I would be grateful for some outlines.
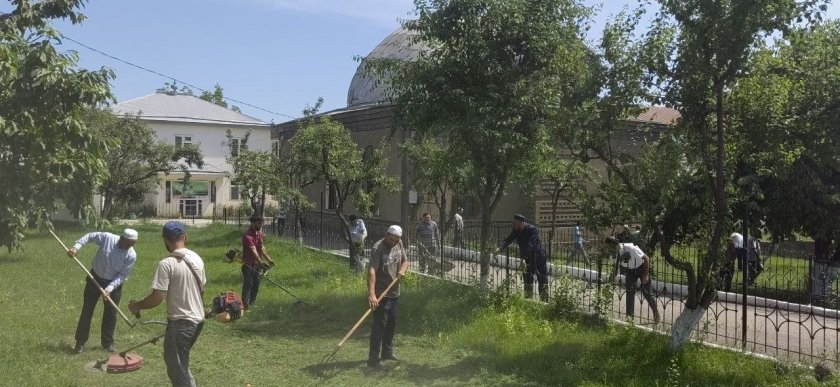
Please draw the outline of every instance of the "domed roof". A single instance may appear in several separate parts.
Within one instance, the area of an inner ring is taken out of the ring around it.
[[[361,63],[355,73],[348,90],[347,105],[351,107],[385,102],[387,87],[386,82],[378,82],[378,77],[366,73]],[[384,58],[389,59],[412,60],[418,57],[423,48],[422,44],[412,42],[412,37],[417,33],[401,28],[392,33],[371,51],[367,58]]]

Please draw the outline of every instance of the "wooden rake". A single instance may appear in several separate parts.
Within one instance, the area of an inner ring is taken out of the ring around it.
[[[320,364],[326,364],[333,361],[337,353],[342,347],[356,331],[366,319],[374,310],[373,308],[369,308],[337,345],[333,351],[322,358]],[[381,302],[385,296],[399,281],[401,277],[397,276],[381,294],[377,299],[377,303]]]

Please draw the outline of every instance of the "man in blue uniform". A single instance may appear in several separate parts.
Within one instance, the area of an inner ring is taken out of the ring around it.
[[[527,299],[533,297],[533,284],[535,275],[539,286],[539,294],[541,301],[548,302],[548,286],[546,258],[546,252],[541,242],[538,229],[533,225],[525,221],[525,217],[517,213],[514,217],[513,229],[509,235],[493,253],[496,254],[515,240],[519,247],[520,256],[525,264],[525,271],[523,274],[525,295]]]

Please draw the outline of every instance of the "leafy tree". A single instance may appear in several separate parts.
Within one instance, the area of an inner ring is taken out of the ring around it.
[[[346,201],[352,196],[355,208],[364,216],[368,216],[373,205],[374,189],[378,188],[393,192],[399,189],[399,181],[385,173],[387,162],[385,143],[373,151],[369,157],[365,158],[362,151],[351,137],[350,131],[341,124],[332,120],[327,115],[317,115],[317,110],[323,102],[320,98],[315,107],[306,110],[304,119],[300,123],[300,129],[292,141],[291,159],[298,182],[325,182],[336,197],[334,213],[342,220],[344,232],[343,236],[346,242],[352,247],[349,231],[349,223],[344,214]]]
[[[490,225],[493,214],[509,183],[523,181],[530,165],[554,154],[549,143],[549,128],[569,99],[580,86],[578,82],[589,70],[585,61],[588,51],[583,42],[582,21],[590,11],[573,0],[528,1],[524,0],[415,0],[417,19],[403,23],[428,50],[413,62],[366,59],[367,68],[387,77],[397,109],[397,124],[422,134],[441,139],[447,154],[459,156],[455,165],[463,165],[466,193],[478,199],[481,211],[481,286],[486,290],[489,284],[489,264],[491,245]]]
[[[431,195],[439,212],[438,218],[441,222],[441,235],[445,235],[454,219],[454,213],[448,211],[451,206],[449,199],[451,194],[463,191],[464,168],[458,165],[458,156],[448,152],[452,150],[444,146],[440,140],[423,136],[418,136],[409,140],[403,147],[403,152],[407,155],[412,167],[413,179],[415,186],[426,194]]]
[[[223,88],[218,84],[214,84],[214,91],[204,91],[200,94],[199,98],[204,100],[229,109],[237,112],[241,112],[240,108],[234,105],[229,105],[226,101],[223,92]]]
[[[186,182],[189,178],[189,168],[194,166],[199,168],[203,167],[203,155],[196,145],[177,147],[157,138],[154,130],[135,116],[117,116],[108,110],[92,109],[87,112],[84,120],[87,126],[100,137],[114,140],[115,145],[109,149],[105,156],[108,176],[97,189],[102,196],[104,202],[100,215],[104,218],[113,218],[123,209],[132,204],[140,203],[146,195],[156,190],[160,174],[168,175],[176,169],[184,173]]]
[[[106,139],[95,136],[82,120],[85,109],[113,100],[108,83],[115,76],[109,68],[92,71],[77,68],[78,54],[74,52],[58,52],[53,45],[60,41],[58,32],[49,25],[53,19],[67,19],[78,24],[85,18],[78,10],[84,2],[80,0],[46,0],[42,1],[16,0],[8,13],[0,13],[0,245],[12,249],[20,246],[23,235],[21,231],[31,216],[48,223],[47,216],[57,210],[62,203],[74,214],[87,218],[95,217],[92,200],[95,187],[99,186],[106,174],[105,156],[109,143]]]
[[[241,150],[237,156],[228,156],[227,161],[233,168],[233,176],[231,184],[240,186],[247,197],[253,213],[259,216],[264,216],[265,205],[269,194],[275,200],[282,203],[294,198],[298,198],[303,195],[297,190],[290,186],[287,180],[289,164],[275,153],[268,151],[259,151],[247,149],[247,144],[250,133],[249,131],[241,141]],[[229,129],[226,134],[229,143],[233,138]]]
[[[787,35],[787,39],[778,39],[774,46],[761,48],[751,62],[748,76],[740,80],[730,99],[733,107],[730,115],[738,130],[730,140],[737,145],[734,157],[737,162],[734,179],[741,187],[747,187],[751,195],[735,204],[742,208],[747,208],[765,220],[774,240],[790,239],[798,234],[810,236],[815,240],[815,255],[817,260],[840,260],[840,220],[830,215],[840,211],[840,163],[835,155],[840,143],[840,136],[836,129],[840,123],[840,99],[835,91],[840,85],[840,67],[835,59],[840,53],[836,42],[840,40],[840,22],[833,21],[798,28]]]
[[[762,35],[786,30],[802,9],[792,0],[743,1],[739,0],[701,0],[683,1],[661,0],[662,10],[644,44],[669,48],[668,55],[641,56],[645,71],[640,76],[641,93],[660,88],[665,94],[652,100],[675,106],[682,113],[679,123],[669,131],[668,141],[663,144],[673,151],[676,144],[682,151],[682,159],[674,158],[679,152],[671,154],[668,159],[675,168],[647,181],[655,190],[644,189],[645,185],[633,181],[632,166],[637,160],[641,168],[647,164],[625,153],[607,162],[609,168],[619,180],[622,188],[632,197],[646,199],[661,197],[659,205],[646,200],[640,202],[650,203],[649,210],[639,209],[652,226],[654,233],[653,244],[658,244],[665,261],[686,274],[688,289],[685,308],[673,325],[670,348],[674,350],[681,348],[716,295],[715,278],[722,255],[722,243],[730,210],[728,197],[736,192],[727,176],[732,176],[733,163],[728,158],[727,132],[731,131],[726,122],[726,98],[743,73]],[[671,254],[671,245],[687,239],[705,240],[708,245],[704,256],[697,262],[681,260]],[[679,196],[662,197],[660,193],[670,191]],[[612,67],[620,72],[626,72],[619,67]],[[657,189],[655,184],[666,184]]]
[[[565,158],[558,156],[554,158],[549,158],[539,165],[539,171],[532,176],[540,180],[532,184],[538,187],[541,193],[549,197],[551,204],[550,232],[548,237],[549,255],[552,257],[557,219],[557,214],[561,200],[572,202],[584,194],[589,174],[587,166],[578,160]]]

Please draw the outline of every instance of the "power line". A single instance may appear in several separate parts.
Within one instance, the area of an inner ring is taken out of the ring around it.
[[[87,49],[112,59],[133,67],[171,80],[202,92],[210,92],[210,91],[173,77],[119,58],[84,44],[65,35],[61,34],[62,38],[71,41]],[[242,105],[263,111],[268,113],[293,119],[297,119],[298,118],[285,114],[276,112],[242,101],[227,97],[222,97],[223,99]]]

